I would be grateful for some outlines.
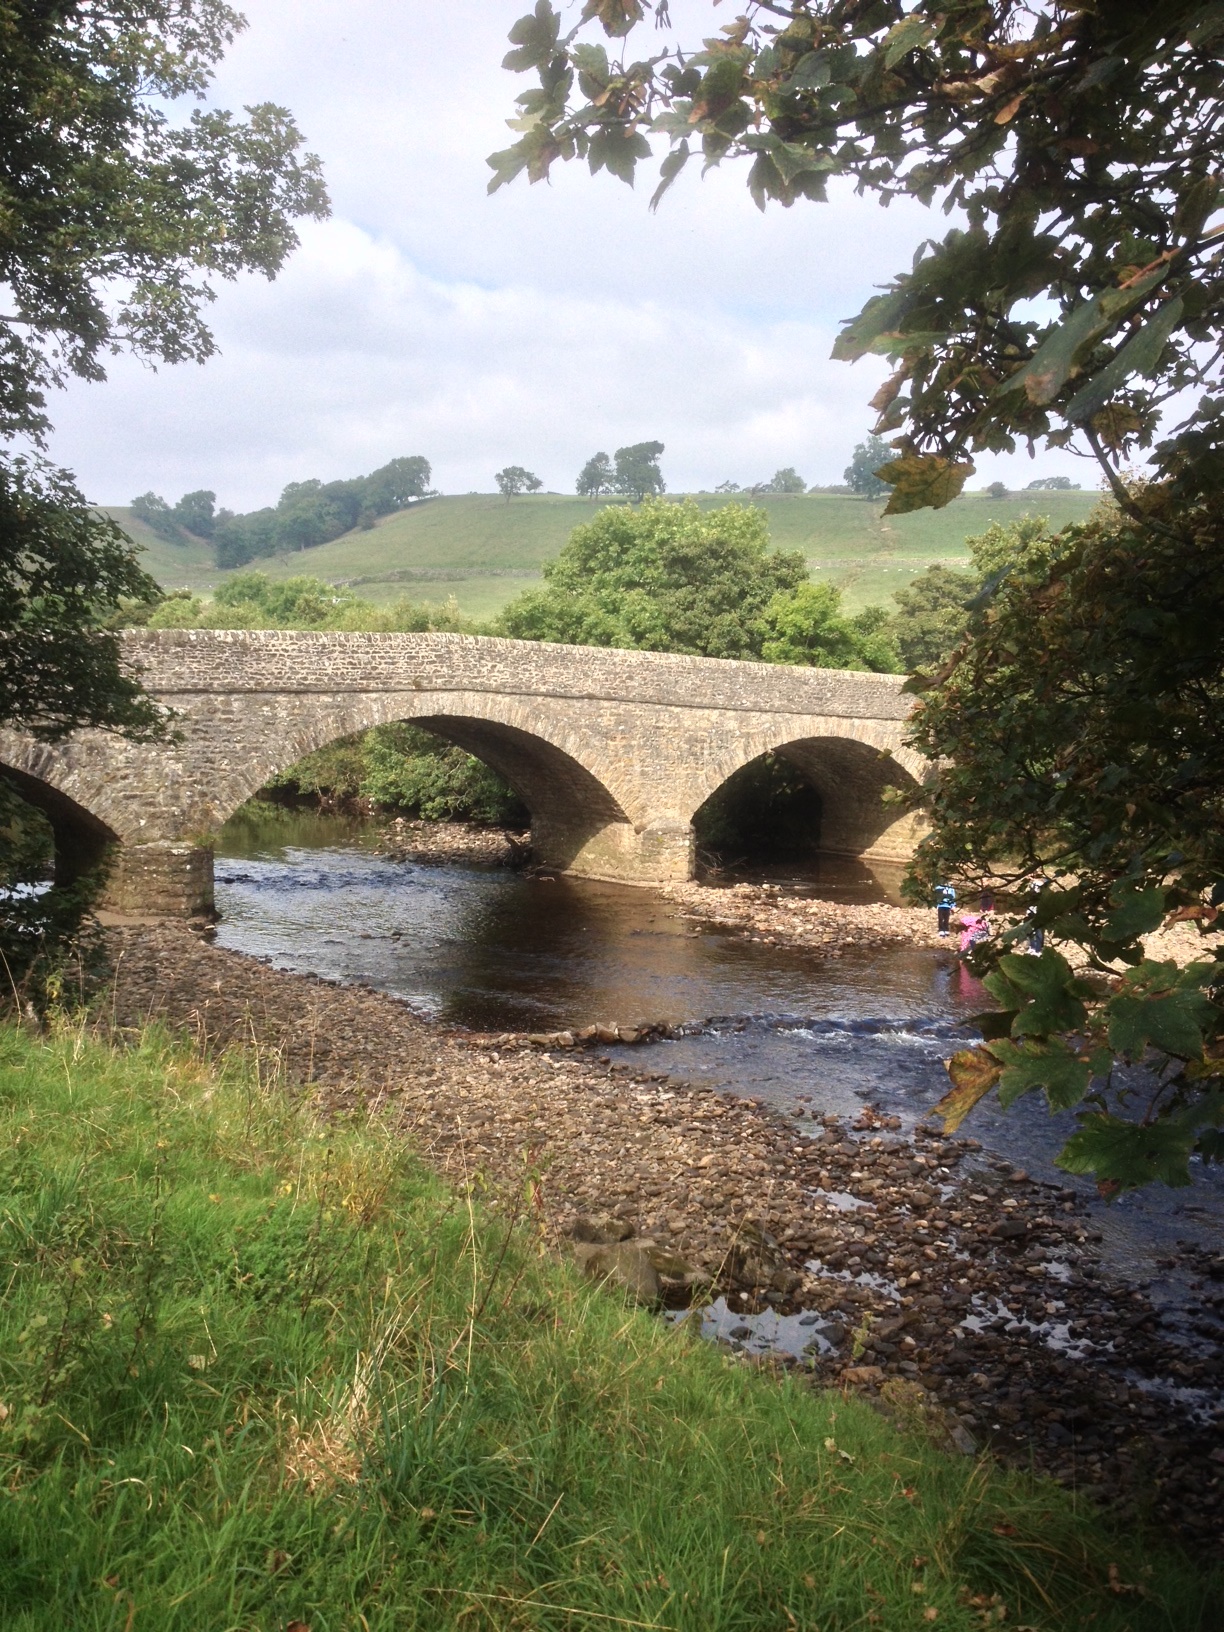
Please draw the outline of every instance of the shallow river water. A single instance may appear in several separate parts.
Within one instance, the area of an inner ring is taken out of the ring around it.
[[[642,1067],[791,1110],[854,1115],[867,1099],[913,1126],[947,1089],[942,1061],[966,1040],[965,1020],[990,1002],[950,951],[906,947],[827,958],[695,926],[652,890],[564,878],[548,881],[501,869],[387,861],[373,852],[370,832],[341,819],[285,811],[270,825],[233,821],[223,833],[216,866],[219,943],[287,969],[386,991],[434,1022],[481,1031],[549,1031],[599,1022],[688,1024],[693,1034],[632,1049],[607,1048]],[[1218,1173],[1181,1192],[1150,1190],[1095,1209],[1106,1261],[1133,1281],[1151,1282],[1154,1299],[1183,1302],[1186,1289],[1156,1267],[1179,1238],[1216,1246],[1224,1239],[1224,1185]],[[1074,1121],[1048,1116],[1034,1099],[1003,1114],[984,1105],[962,1131],[1036,1176],[1089,1192],[1090,1186],[1059,1173],[1052,1160]],[[880,900],[882,888],[863,867],[827,870],[812,893]]]

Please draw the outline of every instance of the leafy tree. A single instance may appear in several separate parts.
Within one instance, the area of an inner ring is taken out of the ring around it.
[[[872,668],[871,656],[882,655],[887,642],[872,644],[872,632],[837,616],[837,591],[807,584],[807,566],[801,554],[771,550],[764,512],[732,504],[705,512],[692,500],[675,503],[648,497],[639,508],[609,507],[574,532],[558,557],[544,566],[545,588],[524,593],[502,611],[496,632],[518,638],[745,659],[762,659],[769,645],[777,662]]]
[[[160,628],[267,628],[361,630],[378,632],[435,631],[478,633],[480,627],[462,615],[453,599],[439,605],[401,600],[388,607],[377,607],[359,597],[349,588],[304,575],[276,581],[259,572],[236,573],[220,587],[211,603],[182,591],[127,608],[126,624]]]
[[[898,654],[886,630],[887,614],[873,607],[849,619],[840,614],[840,592],[832,585],[807,583],[799,584],[791,593],[776,595],[764,612],[765,635],[759,655],[767,662],[893,673],[899,668]]]
[[[70,376],[104,378],[101,358],[117,347],[155,361],[205,360],[216,346],[200,315],[213,281],[257,270],[272,278],[297,243],[293,219],[327,213],[318,159],[300,154],[302,139],[287,111],[267,103],[248,109],[246,121],[216,109],[196,110],[186,120],[170,118],[170,103],[204,96],[215,65],[244,21],[221,0],[72,0],[55,5],[13,0],[6,29],[6,231],[0,266],[10,296],[0,349],[0,431],[23,434],[46,431],[45,392]]]
[[[658,461],[665,449],[661,442],[645,442],[616,449],[615,458],[615,490],[638,502],[651,495],[658,496],[666,492],[665,484]]]
[[[913,888],[921,894],[937,878],[976,879],[988,871],[1023,895],[1030,880],[1051,880],[1038,897],[1037,920],[1052,939],[1078,948],[1093,972],[1085,977],[1052,945],[1037,959],[1014,954],[1023,922],[994,950],[986,983],[1001,1012],[986,1018],[986,1042],[953,1061],[954,1091],[945,1105],[953,1125],[979,1097],[996,1087],[1005,1104],[1026,1091],[1043,1091],[1053,1108],[1082,1107],[1080,1126],[1059,1160],[1073,1171],[1091,1171],[1107,1193],[1158,1178],[1169,1184],[1189,1183],[1189,1156],[1224,1157],[1224,959],[1217,950],[1184,969],[1145,957],[1140,938],[1172,917],[1217,928],[1224,863],[1224,754],[1217,722],[1224,703],[1224,502],[1217,495],[1188,509],[1165,483],[1130,490],[1143,521],[1109,510],[1018,552],[990,597],[975,604],[967,640],[939,683],[925,690],[913,723],[913,740],[941,766],[933,796],[934,831],[919,849]],[[1117,1067],[1149,1066],[1138,1078]]]
[[[1028,483],[1025,491],[1042,490],[1069,490],[1078,489],[1079,485],[1066,476],[1054,476],[1045,478],[1038,478]]]
[[[804,494],[807,490],[807,484],[792,466],[777,470],[762,490],[767,493],[778,494]]]
[[[67,473],[19,456],[0,463],[0,721],[45,740],[58,740],[84,725],[96,726],[146,741],[162,733],[162,715],[122,663],[118,635],[102,626],[103,614],[127,599],[139,601],[157,594],[157,585],[138,567],[132,545],[114,521],[89,506]]]
[[[521,466],[513,465],[495,473],[495,480],[500,491],[509,502],[512,497],[523,492],[536,492],[543,486],[541,479]]]
[[[1178,391],[1206,390],[1197,410],[1157,451],[1158,468],[1183,482],[1217,444],[1224,416],[1217,334],[1224,302],[1211,220],[1224,185],[1213,164],[1224,119],[1224,14],[1190,0],[1148,6],[1082,7],[1046,0],[992,0],[948,9],[940,0],[859,5],[840,0],[770,0],[727,25],[721,37],[618,58],[584,36],[597,26],[616,40],[652,15],[661,27],[669,21],[665,0],[590,5],[564,39],[555,8],[539,0],[533,13],[513,25],[507,68],[539,73],[541,87],[518,98],[528,128],[516,144],[490,158],[492,191],[524,172],[539,182],[558,159],[580,157],[631,182],[658,137],[668,144],[653,205],[675,181],[698,143],[705,168],[742,157],[757,205],[824,199],[829,176],[845,175],[886,202],[901,192],[961,210],[968,224],[922,246],[914,264],[847,325],[834,353],[848,360],[871,353],[894,360],[895,373],[874,399],[881,432],[902,432],[888,477],[893,512],[946,503],[961,490],[975,449],[1012,449],[1018,438],[1064,446],[1078,434],[1101,461],[1123,509],[1129,503],[1117,462],[1154,439],[1160,405]],[[1032,298],[1049,295],[1055,310],[1035,315]]]
[[[182,542],[181,528],[174,512],[165,499],[150,490],[134,498],[130,505],[132,514],[160,536],[171,542]]]
[[[287,112],[268,103],[249,109],[246,121],[212,108],[172,121],[168,105],[186,97],[200,97],[242,19],[218,0],[72,0],[52,5],[16,0],[5,9],[4,225],[0,250],[0,277],[8,292],[0,327],[0,436],[43,439],[49,428],[46,393],[72,376],[99,381],[106,353],[126,349],[152,361],[204,360],[216,347],[201,315],[215,281],[257,269],[272,278],[296,243],[293,219],[327,213],[318,160],[301,154],[301,138]],[[0,574],[6,585],[2,720],[57,734],[87,724],[143,734],[155,728],[155,713],[120,669],[115,638],[102,627],[126,598],[143,599],[153,592],[129,540],[87,508],[68,474],[0,455],[0,502],[8,515],[0,536]],[[162,502],[146,494],[155,523],[167,536],[179,536]]]
[[[888,494],[889,488],[876,472],[891,460],[892,452],[882,438],[874,434],[855,447],[851,462],[844,472],[844,480],[854,493],[867,498],[882,498]]]
[[[997,499],[1008,497],[1008,489],[1005,483],[996,480],[988,485],[986,491],[988,496]]]
[[[611,461],[605,452],[598,452],[588,460],[579,475],[576,484],[576,491],[579,496],[595,498],[615,490],[615,474]]]
[[[172,513],[177,524],[199,538],[210,539],[215,526],[215,493],[204,489],[182,495]]]
[[[465,751],[406,723],[377,727],[366,734],[364,746],[364,774],[360,789],[362,796],[382,807],[415,814],[426,820],[464,820],[493,825],[526,826],[530,816],[519,798],[499,774]]]
[[[714,492],[718,494],[733,494],[738,493],[742,490],[739,484],[731,480],[726,480],[715,487]]]
[[[1027,571],[1039,571],[1050,561],[1055,542],[1044,517],[1026,516],[1016,523],[994,523],[982,534],[966,540],[972,565],[966,570],[935,563],[892,597],[900,610],[887,620],[887,636],[893,641],[905,668],[911,670],[935,670],[947,663],[970,631],[971,605],[999,577],[1023,562]]]
[[[960,212],[963,224],[920,248],[913,262],[842,331],[836,357],[886,356],[894,370],[871,403],[896,455],[883,468],[891,514],[947,504],[962,490],[976,452],[1013,451],[1018,442],[1083,449],[1098,460],[1119,514],[1067,532],[1057,549],[1002,569],[985,588],[965,645],[925,699],[914,732],[938,761],[930,866],[1012,865],[1018,884],[1053,863],[1083,871],[1084,907],[1065,910],[1062,889],[1042,897],[1052,928],[1099,965],[1136,952],[1133,903],[1224,892],[1224,873],[1182,788],[1209,789],[1221,624],[1188,597],[1224,582],[1224,355],[1218,235],[1224,119],[1224,10],[1189,0],[1154,5],[1073,5],[1060,0],[917,1],[770,0],[727,25],[721,37],[616,59],[587,30],[623,37],[645,16],[668,20],[662,0],[590,5],[565,39],[549,0],[514,26],[507,68],[540,71],[541,87],[522,96],[523,137],[491,160],[494,188],[523,171],[541,181],[556,160],[580,157],[631,182],[657,136],[668,144],[655,204],[700,144],[705,167],[743,156],[757,204],[822,198],[833,174],[882,199],[905,194]],[[1184,1173],[1189,1123],[1203,1109],[1218,1053],[1219,989],[1212,975],[1193,993],[1150,970],[1123,977],[1122,1009],[1179,1016],[1167,1092],[1140,1108],[1093,1109],[1064,1157],[1113,1184]],[[1050,950],[1024,975],[1013,955],[985,954],[1010,1030],[1002,1076],[981,1075],[1009,1098],[1076,1056],[1052,1096],[1076,1103],[1083,1069],[1106,1070],[1103,1055],[1077,1053],[1095,1014],[1090,984],[1072,993]],[[1107,1021],[1108,1049],[1137,1058],[1145,1033]],[[1155,481],[1145,489],[1123,479],[1125,463],[1149,447]],[[1175,400],[1195,404],[1172,428],[1160,416]],[[1029,998],[1047,980],[1053,984],[1036,1013]],[[1204,1155],[1219,1152],[1207,1135],[1193,1134]]]
[[[895,592],[893,598],[899,609],[890,621],[889,630],[904,668],[909,671],[937,668],[962,641],[969,624],[968,602],[980,591],[981,582],[976,574],[935,563],[905,587]]]
[[[419,455],[395,459],[366,476],[324,483],[316,478],[286,485],[276,506],[241,515],[223,511],[215,519],[213,535],[217,564],[223,567],[241,566],[260,556],[298,551],[342,536],[357,526],[372,525],[377,518],[394,512],[429,494],[430,462]]]

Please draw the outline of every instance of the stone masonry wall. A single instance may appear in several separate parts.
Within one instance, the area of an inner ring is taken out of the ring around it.
[[[765,750],[784,748],[823,794],[827,847],[895,859],[908,854],[915,836],[912,818],[895,818],[880,802],[885,787],[912,785],[923,764],[901,741],[909,701],[896,677],[450,635],[323,634],[276,631],[170,631],[126,636],[126,650],[148,689],[172,710],[178,741],[148,748],[89,731],[53,748],[0,732],[0,761],[56,792],[60,809],[75,808],[128,846],[199,844],[275,772],[342,735],[394,720],[414,720],[476,753],[508,777],[531,808],[536,851],[557,866],[594,875],[645,880],[688,876],[692,865],[691,819],[701,804],[733,772]],[[199,895],[195,877],[182,888]]]

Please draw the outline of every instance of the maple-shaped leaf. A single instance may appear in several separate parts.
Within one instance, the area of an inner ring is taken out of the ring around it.
[[[934,1108],[934,1113],[942,1117],[946,1133],[954,1132],[977,1103],[988,1094],[1000,1076],[1002,1066],[985,1048],[976,1047],[959,1051],[946,1062],[946,1069],[954,1086]]]
[[[1146,961],[1125,975],[1122,985],[1105,1006],[1110,1044],[1119,1053],[1138,1060],[1149,1045],[1179,1059],[1199,1059],[1204,1051],[1204,1031],[1219,1010],[1202,988],[1214,977],[1214,964],[1197,963],[1180,970],[1175,964]]]
[[[942,508],[959,496],[969,475],[973,473],[974,467],[971,463],[954,461],[942,455],[903,455],[881,467],[874,473],[893,488],[884,515],[902,514],[924,508]]]
[[[1148,1124],[1129,1122],[1106,1113],[1091,1113],[1080,1117],[1080,1126],[1056,1159],[1056,1164],[1068,1172],[1093,1175],[1104,1195],[1142,1187],[1156,1180],[1176,1189],[1192,1183],[1187,1163],[1205,1125],[1219,1122],[1222,1097],[1216,1093],[1174,1115]]]
[[[1013,1036],[1044,1036],[1077,1029],[1084,1023],[1086,1012],[1082,998],[1087,992],[1063,956],[1048,946],[1039,956],[1006,953],[998,960],[998,968],[1013,992],[1021,997],[1020,1009],[1011,1027]]]
[[[1019,1044],[1006,1038],[990,1044],[990,1053],[1004,1066],[998,1082],[1000,1103],[1006,1108],[1023,1095],[1035,1089],[1044,1090],[1051,1110],[1067,1109],[1079,1103],[1087,1091],[1093,1075],[1092,1067],[1059,1040],[1038,1043],[1029,1041]]]

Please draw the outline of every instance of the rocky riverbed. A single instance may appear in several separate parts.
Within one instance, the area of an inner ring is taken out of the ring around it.
[[[710,884],[691,882],[664,886],[660,893],[678,906],[683,916],[737,931],[751,940],[816,949],[826,956],[837,957],[850,948],[871,948],[901,944],[938,946],[949,944],[939,938],[934,910],[893,905],[886,902],[846,903],[814,898],[804,890],[768,883]]]
[[[377,846],[378,852],[393,861],[416,861],[423,860],[495,866],[515,866],[524,864],[530,857],[530,833],[474,823],[400,818],[391,821],[382,831]]]
[[[715,1300],[713,1325],[730,1350],[753,1361],[779,1315],[788,1340],[769,1349],[770,1363],[803,1366],[820,1382],[865,1390],[891,1409],[921,1415],[946,1441],[967,1451],[979,1446],[1092,1490],[1108,1503],[1148,1512],[1191,1539],[1224,1540],[1224,1420],[1219,1409],[1224,1259],[1181,1247],[1182,1268],[1198,1279],[1197,1331],[1166,1325],[1144,1290],[1109,1283],[1098,1262],[1096,1232],[1082,1200],[985,1156],[975,1141],[921,1129],[912,1136],[869,1107],[853,1122],[819,1114],[819,1083],[788,1118],[748,1101],[666,1080],[645,1047],[623,1065],[595,1052],[442,1031],[378,992],[330,985],[221,950],[177,925],[109,930],[113,978],[97,1005],[101,1024],[124,1031],[160,1017],[208,1050],[254,1046],[287,1082],[309,1083],[324,1115],[362,1102],[393,1118],[429,1162],[460,1184],[478,1178],[491,1204],[516,1208],[527,1189],[548,1237],[588,1269],[673,1310]]]

